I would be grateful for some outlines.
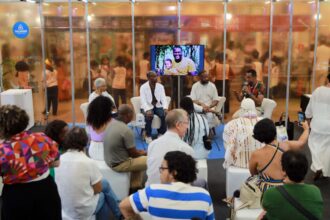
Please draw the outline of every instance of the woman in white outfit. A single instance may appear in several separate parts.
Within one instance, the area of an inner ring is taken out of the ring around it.
[[[184,138],[184,141],[190,145],[194,150],[193,158],[197,159],[207,159],[210,150],[206,150],[204,146],[203,137],[204,135],[208,136],[209,134],[209,128],[207,120],[203,115],[199,114],[194,111],[194,107],[192,99],[189,97],[184,97],[181,101],[179,106],[187,112],[189,116],[189,123],[188,130]]]
[[[318,87],[313,93],[305,112],[307,119],[311,119],[311,131],[308,142],[312,157],[312,162],[311,169],[316,173],[314,179],[315,180],[319,179],[323,175],[325,177],[330,177],[330,119],[330,74],[327,75],[327,85]]]
[[[109,122],[111,121],[112,117],[113,102],[107,97],[100,95],[93,100],[89,105],[87,115],[87,125],[88,131],[91,140],[88,152],[90,157],[95,160],[104,161],[104,149],[103,142],[106,128]]]

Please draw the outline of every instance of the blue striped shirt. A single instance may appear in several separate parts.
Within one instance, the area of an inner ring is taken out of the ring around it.
[[[198,218],[204,220],[214,220],[213,206],[211,198],[209,194],[205,189],[180,182],[176,182],[169,184],[153,184],[135,193],[130,196],[130,203],[133,209],[136,213],[147,212],[155,219],[185,219]]]

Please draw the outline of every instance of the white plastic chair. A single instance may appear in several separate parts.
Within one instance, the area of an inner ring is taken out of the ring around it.
[[[76,219],[72,218],[69,216],[62,210],[62,220],[74,220]],[[96,216],[94,214],[92,217],[87,220],[96,220]]]
[[[88,102],[84,102],[86,103],[82,103],[80,106],[80,108],[83,113],[83,115],[86,122],[87,116],[87,111],[89,104]]]
[[[241,186],[244,182],[250,175],[249,169],[230,166],[226,170],[226,196],[229,197],[233,196],[233,194],[235,190],[239,190]]]
[[[243,208],[236,211],[233,219],[236,220],[253,220],[257,219],[260,214],[261,214],[263,210],[262,208],[254,209],[247,208]],[[234,209],[237,209],[240,205],[241,207],[242,203],[239,198],[235,198],[234,205]]]
[[[84,102],[86,103],[82,103],[80,106],[80,108],[83,114],[85,121],[85,130],[87,134],[89,134],[89,130],[86,125],[87,116],[87,112],[89,104],[88,102]]]
[[[208,174],[207,165],[207,161],[206,159],[202,159],[200,160],[196,160],[197,162],[197,167],[198,171],[197,176],[199,179],[203,179],[207,181],[208,181]]]
[[[141,118],[141,115],[144,115],[141,112],[141,98],[139,97],[132,97],[131,100],[131,102],[133,106],[136,116],[136,119]],[[154,115],[152,123],[152,128],[155,129],[159,129],[161,125],[161,121],[159,117],[156,115]],[[168,105],[170,105],[171,99],[171,97],[167,96],[166,95],[166,99],[168,103]],[[144,128],[143,126],[142,128]]]
[[[266,98],[263,98],[263,99],[261,106],[262,110],[263,108],[263,113],[262,117],[271,119],[272,117],[273,110],[274,110],[277,105],[277,104],[274,100]]]
[[[127,197],[129,193],[130,181],[130,172],[117,172],[113,170],[103,161],[94,160],[98,167],[103,177],[104,178],[108,181],[113,191],[116,195],[119,200],[121,200]]]

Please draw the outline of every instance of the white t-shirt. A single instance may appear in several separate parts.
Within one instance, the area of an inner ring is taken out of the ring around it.
[[[61,163],[59,167],[55,169],[55,180],[57,184],[59,193],[61,198],[62,208],[66,215],[74,219],[90,219],[95,212],[98,200],[99,200],[99,194],[95,194],[92,186],[101,181],[102,175],[94,161],[86,156],[84,152],[73,151],[69,151],[61,155]]]
[[[95,98],[99,96],[95,91],[93,92],[89,95],[89,103],[91,103]],[[107,91],[103,91],[105,92],[102,92],[102,96],[104,96],[110,98],[110,99],[113,103],[115,106],[115,103],[113,98]]]
[[[182,140],[181,139],[178,134],[175,133],[171,131],[167,131],[164,135],[150,143],[148,148],[147,167],[147,173],[148,179],[146,185],[147,187],[151,184],[158,183],[160,183],[160,179],[159,168],[160,167],[166,153],[172,151],[181,151],[187,153],[185,154],[193,155],[194,152],[192,147],[190,146]]]
[[[321,134],[325,134],[330,135],[330,88],[328,87],[322,86],[320,87],[319,87],[313,92],[308,105],[305,112],[307,118],[312,118],[311,123],[311,130],[314,132]]]
[[[199,81],[192,85],[191,95],[190,93],[190,95],[192,100],[197,100],[207,105],[210,105],[214,100],[218,100],[218,95],[216,87],[212,82],[207,83],[209,84],[203,85],[199,82],[201,81]]]

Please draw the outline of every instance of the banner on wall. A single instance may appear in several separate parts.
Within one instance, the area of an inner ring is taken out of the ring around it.
[[[234,15],[229,19],[227,21],[227,32],[269,32],[270,26],[270,17],[265,15]],[[224,28],[224,21],[222,16],[181,16],[181,30],[195,32],[203,32],[223,30]],[[137,16],[135,19],[135,31],[152,30],[177,30],[178,16],[154,16],[146,17],[148,16],[141,17]],[[95,16],[90,24],[90,29],[106,30],[126,32],[126,31],[131,32],[131,16],[114,17],[104,16]],[[45,18],[45,26],[50,30],[58,31],[59,30],[67,30],[69,27],[69,22],[67,17],[47,16]],[[312,23],[311,17],[308,15],[295,15],[293,18],[293,31],[298,32],[305,31],[311,27]],[[275,15],[273,18],[273,32],[289,32],[289,23],[290,15]],[[74,17],[73,22],[73,29],[84,29],[85,27],[84,17]]]
[[[19,21],[20,22],[16,22],[13,26],[12,30],[15,37],[22,39],[26,38],[29,34],[29,27],[25,22]]]

